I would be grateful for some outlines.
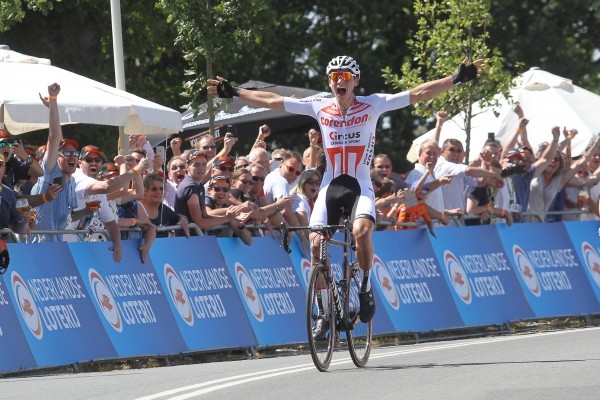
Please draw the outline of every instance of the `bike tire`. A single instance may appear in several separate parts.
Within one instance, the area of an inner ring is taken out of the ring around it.
[[[361,368],[367,365],[372,346],[372,320],[367,323],[363,323],[360,319],[358,315],[360,307],[358,296],[360,289],[361,283],[357,275],[359,266],[355,261],[350,267],[348,282],[345,287],[346,292],[344,304],[346,315],[351,316],[351,320],[353,324],[353,329],[346,331],[347,342],[350,355],[353,362],[357,367]]]
[[[335,311],[332,287],[327,275],[327,268],[322,264],[317,264],[312,271],[309,283],[307,297],[307,332],[309,348],[313,362],[318,370],[322,372],[327,371],[331,361],[335,345],[335,340],[336,336],[335,329]],[[325,320],[328,325],[327,329],[323,337],[314,337],[313,332],[316,323],[321,318]],[[329,311],[325,313],[320,313],[317,304],[318,299],[325,290],[327,299],[322,299],[324,309]],[[327,289],[321,289],[324,285]]]

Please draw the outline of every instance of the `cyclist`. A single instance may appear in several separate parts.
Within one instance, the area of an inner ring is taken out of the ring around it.
[[[359,316],[362,322],[370,322],[375,312],[375,303],[369,277],[373,254],[372,233],[375,226],[375,198],[370,175],[370,168],[374,153],[376,127],[379,116],[385,112],[405,107],[413,103],[432,98],[456,85],[473,80],[480,74],[483,61],[478,59],[469,65],[466,57],[454,75],[421,84],[410,90],[394,94],[373,94],[369,96],[357,96],[353,93],[360,81],[360,69],[358,63],[350,56],[336,56],[326,66],[326,73],[333,98],[299,99],[281,96],[275,93],[237,88],[220,76],[207,81],[209,94],[224,98],[238,97],[242,100],[256,106],[312,116],[318,120],[322,137],[322,146],[328,162],[310,221],[311,226],[339,224],[342,208],[353,211],[353,233],[356,244],[356,256],[363,275],[361,290],[359,294],[360,306]],[[318,240],[314,240],[317,233],[312,233],[311,238],[311,250],[313,261],[318,255]]]

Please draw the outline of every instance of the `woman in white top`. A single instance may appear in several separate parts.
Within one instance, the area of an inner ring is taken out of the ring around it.
[[[292,195],[292,210],[297,216],[301,226],[307,226],[311,215],[312,209],[318,193],[321,181],[321,176],[318,170],[310,169],[306,169],[300,176],[298,180],[298,184],[293,188],[290,194]]]

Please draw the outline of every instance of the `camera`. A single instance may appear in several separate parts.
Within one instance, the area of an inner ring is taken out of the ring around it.
[[[500,174],[503,178],[511,176],[515,174],[517,174],[525,172],[525,167],[521,165],[512,165],[502,169],[502,170]]]

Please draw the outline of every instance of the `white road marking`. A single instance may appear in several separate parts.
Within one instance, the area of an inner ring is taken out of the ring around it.
[[[315,368],[312,362],[295,366],[273,369],[223,378],[177,388],[138,398],[135,400],[152,400],[167,397],[169,400],[182,400],[200,396],[204,394],[235,386],[288,374],[297,373],[313,369]],[[421,347],[388,351],[381,354],[372,354],[369,360],[383,358],[394,357],[405,354],[409,354],[425,352],[443,349],[448,349],[513,340],[525,339],[558,334],[565,334],[578,332],[573,330],[567,330],[563,331],[555,331],[529,335],[518,335],[487,338],[458,343],[454,342],[432,345]],[[331,366],[341,365],[351,363],[351,358],[347,357],[342,359],[336,360],[331,362]],[[180,393],[189,391],[195,389],[201,389],[173,397],[168,397]],[[585,328],[585,330],[598,330],[599,328]]]

